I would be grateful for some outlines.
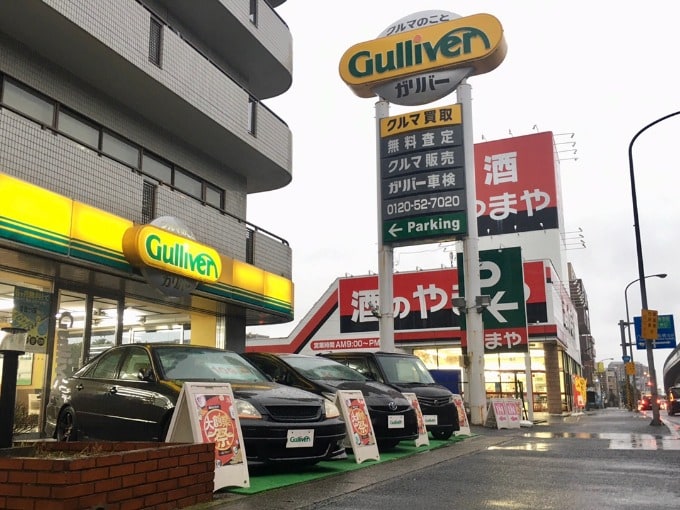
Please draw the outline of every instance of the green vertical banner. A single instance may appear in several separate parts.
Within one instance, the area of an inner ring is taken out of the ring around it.
[[[479,252],[480,268],[480,281],[481,295],[490,295],[490,305],[482,311],[485,353],[514,352],[528,352],[528,336],[524,285],[523,264],[520,247],[484,250]],[[457,260],[459,275],[459,294],[465,297],[463,255],[459,253]],[[461,314],[462,345],[465,353],[467,345],[465,314]],[[466,297],[469,306],[473,306],[475,296]]]
[[[51,293],[47,293],[32,289],[17,286],[14,290],[14,307],[12,315],[12,326],[25,329],[27,331],[26,344],[26,352],[39,353],[46,353],[47,338],[51,303]]]

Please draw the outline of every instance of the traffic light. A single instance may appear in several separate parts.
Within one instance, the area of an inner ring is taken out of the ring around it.
[[[658,311],[654,310],[647,310],[643,309],[641,315],[641,337],[646,340],[656,340],[658,337]]]

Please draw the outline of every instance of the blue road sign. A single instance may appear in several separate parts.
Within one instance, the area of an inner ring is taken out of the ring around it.
[[[657,340],[653,341],[653,348],[676,348],[676,341],[673,315],[658,315],[658,336]],[[641,338],[641,317],[637,317],[634,317],[634,325],[636,341],[636,346],[637,350],[646,350],[646,341]]]

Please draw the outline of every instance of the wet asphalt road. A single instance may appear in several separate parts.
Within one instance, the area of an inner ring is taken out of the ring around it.
[[[200,508],[241,510],[264,509],[331,509],[335,510],[376,509],[533,509],[587,510],[594,509],[680,509],[680,417],[669,417],[662,411],[663,426],[651,426],[651,413],[637,413],[616,409],[606,409],[587,413],[561,417],[549,417],[546,423],[510,430],[473,427],[475,436],[447,447],[317,481],[248,496],[228,495]]]

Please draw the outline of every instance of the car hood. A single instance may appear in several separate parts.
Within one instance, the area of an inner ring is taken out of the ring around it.
[[[318,405],[320,401],[320,397],[313,393],[293,387],[286,386],[272,382],[261,382],[259,383],[231,383],[235,397],[247,400],[256,399],[264,404],[301,403],[313,404]]]
[[[369,381],[345,381],[340,380],[336,381],[324,381],[325,385],[333,392],[339,390],[357,390],[361,391],[366,401],[369,405],[381,406],[393,401],[400,405],[409,406],[409,402],[400,391],[377,382]]]
[[[408,392],[415,393],[418,397],[435,398],[449,397],[452,393],[449,389],[439,384],[435,383],[427,384],[429,383],[391,383],[392,386],[403,392]]]
[[[221,381],[230,384],[235,398],[250,401],[254,401],[264,405],[289,405],[293,404],[310,405],[319,405],[321,397],[317,394],[300,389],[268,381],[254,382],[237,382]],[[167,380],[163,383],[177,392],[176,398],[184,382],[203,382],[199,380],[193,381],[187,381]]]

